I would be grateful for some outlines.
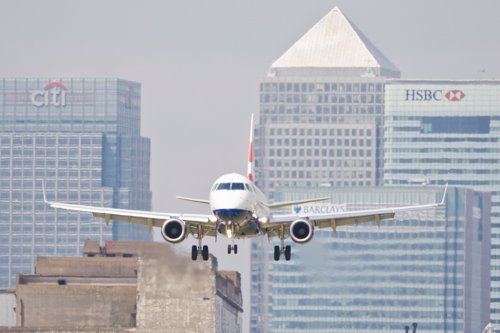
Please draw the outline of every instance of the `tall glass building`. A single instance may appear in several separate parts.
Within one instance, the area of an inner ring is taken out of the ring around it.
[[[32,272],[36,255],[81,255],[84,239],[143,240],[151,238],[144,226],[115,222],[108,226],[87,214],[53,210],[43,203],[42,184],[44,180],[48,199],[90,205],[149,210],[151,206],[150,175],[150,141],[140,135],[140,84],[114,78],[96,79],[83,79],[69,78],[54,80],[43,78],[0,78],[0,288],[9,288],[15,286],[15,274]]]
[[[435,333],[452,332],[481,332],[489,320],[489,294],[490,194],[467,189],[449,187],[445,206],[438,209],[398,214],[394,220],[383,220],[379,229],[375,223],[340,228],[336,231],[316,230],[312,241],[304,245],[293,244],[293,260],[274,263],[271,254],[266,257],[270,272],[269,299],[272,305],[272,318],[270,331],[275,333],[296,332],[404,332],[404,327],[414,322],[418,323],[418,331]],[[347,210],[430,203],[440,200],[443,192],[443,187],[374,187],[370,188],[331,189],[287,188],[276,194],[280,200],[297,200],[314,197],[330,197],[334,203]],[[334,204],[322,204],[321,208],[328,208]],[[307,205],[300,209],[313,209]]]
[[[273,201],[276,188],[283,186],[295,187],[340,186],[372,186],[381,183],[382,167],[382,144],[384,83],[387,78],[400,78],[399,70],[335,7],[274,62],[260,88],[260,111],[255,140],[255,176],[259,186]],[[271,328],[271,311],[268,297],[269,273],[263,261],[271,251],[268,243],[256,241],[252,243],[251,324],[251,332],[269,332]]]
[[[389,185],[399,185],[417,182],[436,184],[447,181],[452,185],[468,187],[478,191],[488,191],[492,193],[491,230],[491,318],[496,327],[500,325],[500,146],[500,81],[442,81],[420,80],[396,80],[386,84],[385,137],[385,166],[384,175],[385,183]]]

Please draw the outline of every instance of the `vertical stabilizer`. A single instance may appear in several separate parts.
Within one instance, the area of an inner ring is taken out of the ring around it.
[[[254,130],[254,114],[252,114],[251,117],[250,136],[249,145],[248,156],[247,177],[249,180],[254,181],[253,172],[253,162],[254,158],[253,153]]]

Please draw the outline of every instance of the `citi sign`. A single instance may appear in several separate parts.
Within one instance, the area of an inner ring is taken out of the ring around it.
[[[406,101],[441,101],[444,97],[449,101],[456,102],[461,101],[466,95],[460,90],[456,89],[448,91],[443,93],[443,90],[428,90],[406,89]]]
[[[31,103],[37,107],[49,106],[49,105],[57,107],[66,105],[66,93],[67,89],[62,83],[58,82],[50,82],[44,86],[44,90],[34,91],[31,95]]]

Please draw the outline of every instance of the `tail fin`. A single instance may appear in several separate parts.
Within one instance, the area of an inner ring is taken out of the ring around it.
[[[253,171],[253,166],[254,156],[253,152],[254,134],[254,114],[251,115],[250,137],[249,143],[248,160],[247,173],[247,177],[250,181],[254,182]]]

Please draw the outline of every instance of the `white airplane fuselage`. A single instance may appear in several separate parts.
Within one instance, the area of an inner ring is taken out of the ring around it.
[[[219,223],[218,232],[225,235],[229,238],[243,238],[254,237],[263,233],[260,227],[260,219],[269,216],[270,211],[265,202],[265,197],[261,191],[245,176],[234,173],[222,175],[214,182],[209,198],[210,208]]]

